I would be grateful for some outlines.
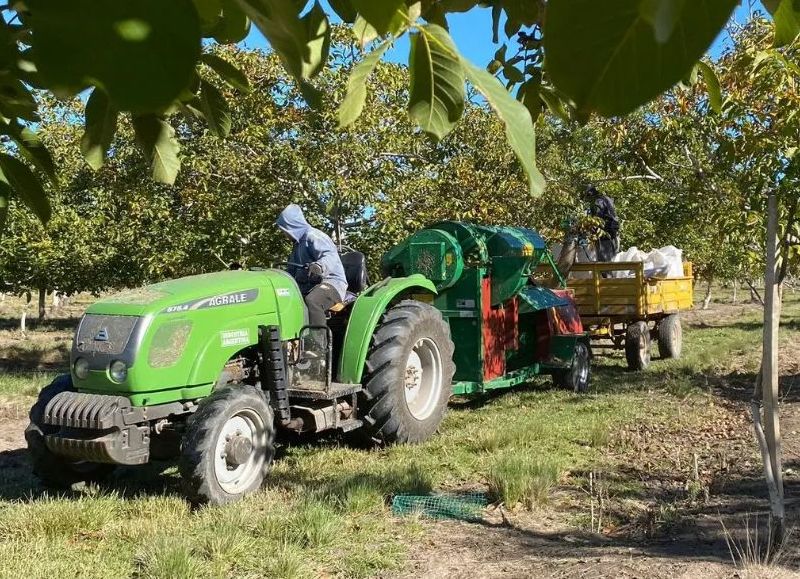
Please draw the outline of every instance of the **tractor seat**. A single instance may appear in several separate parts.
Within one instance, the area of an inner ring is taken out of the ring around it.
[[[369,283],[367,272],[366,258],[363,253],[356,251],[349,251],[340,255],[344,270],[345,275],[348,285],[346,295],[344,301],[336,304],[330,308],[330,312],[340,312],[357,299],[358,294],[368,287]]]

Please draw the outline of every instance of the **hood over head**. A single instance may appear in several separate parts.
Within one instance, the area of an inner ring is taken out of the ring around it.
[[[283,210],[276,221],[276,225],[297,243],[308,231],[311,227],[306,220],[300,207],[295,204],[290,204]]]

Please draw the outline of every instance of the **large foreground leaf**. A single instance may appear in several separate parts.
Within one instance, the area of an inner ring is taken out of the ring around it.
[[[722,109],[722,91],[719,79],[711,66],[701,60],[696,66],[702,75],[706,85],[709,96],[709,103],[712,110],[717,113],[720,113]]]
[[[448,32],[438,25],[430,24],[420,27],[420,32],[411,36],[410,69],[411,84],[409,102],[409,112],[411,117],[428,133],[439,139],[447,135],[463,114],[465,94],[464,88],[465,76],[456,48]]]
[[[110,147],[116,131],[118,113],[101,89],[95,89],[91,94],[86,104],[85,111],[85,130],[81,140],[81,150],[88,164],[95,170],[99,169],[105,161],[107,152]]]
[[[44,224],[50,219],[51,213],[50,203],[39,179],[27,166],[18,159],[5,153],[0,153],[0,170],[2,174],[1,180],[5,181],[19,198],[35,213]]]
[[[137,112],[158,111],[171,104],[191,79],[200,51],[200,31],[197,13],[191,0],[75,0],[69,1],[27,0],[35,28],[32,53],[39,73],[47,86],[59,94],[74,94],[93,84],[103,87],[117,108]]]
[[[166,184],[173,185],[180,168],[180,161],[179,156],[180,146],[176,138],[173,127],[164,119],[155,115],[135,116],[132,120],[137,139],[145,152],[150,162],[153,179]]]
[[[231,86],[247,93],[251,88],[247,76],[235,66],[226,60],[216,54],[210,53],[204,53],[201,58],[204,63],[217,73],[223,80]]]
[[[360,116],[366,100],[367,92],[367,82],[369,77],[385,52],[390,46],[390,42],[385,42],[370,53],[355,66],[349,76],[346,96],[340,106],[338,111],[340,127],[345,127],[351,124]]]
[[[229,134],[232,122],[230,108],[228,103],[225,98],[217,88],[209,82],[202,80],[199,96],[200,107],[212,133],[216,136],[221,137],[225,137]]]
[[[547,70],[554,85],[574,101],[581,116],[595,111],[606,116],[626,114],[652,99],[685,77],[716,37],[738,2],[734,0],[616,0],[612,2],[600,2],[596,0],[548,0],[544,32]]]
[[[505,125],[508,142],[519,160],[528,177],[530,190],[533,195],[540,195],[545,189],[545,179],[536,166],[535,135],[533,123],[528,109],[521,103],[512,97],[498,80],[485,70],[476,66],[464,59],[462,65],[466,73],[467,78],[485,97]]]
[[[316,2],[310,13],[301,19],[299,13],[302,4],[293,0],[238,0],[241,7],[268,39],[272,48],[276,51],[288,72],[298,80],[311,78],[320,71],[326,60],[330,37],[330,30],[325,13]]]
[[[800,0],[765,0],[764,4],[770,11],[773,15],[775,27],[774,47],[779,47],[791,44],[800,33]]]
[[[405,7],[405,0],[351,0],[352,5],[357,11],[380,35],[384,35],[390,30],[392,23],[399,11]]]
[[[0,180],[0,239],[1,239],[8,213],[8,208],[11,191],[10,185],[4,181]]]

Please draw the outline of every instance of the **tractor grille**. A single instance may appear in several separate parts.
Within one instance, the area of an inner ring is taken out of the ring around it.
[[[119,355],[124,351],[138,318],[133,316],[87,314],[83,318],[79,326],[75,341],[75,349],[81,353],[97,353],[113,355]]]

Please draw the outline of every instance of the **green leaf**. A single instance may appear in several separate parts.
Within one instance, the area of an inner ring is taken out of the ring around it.
[[[569,113],[560,96],[550,86],[542,86],[539,92],[539,96],[550,112],[552,114],[565,122],[570,122],[571,120]]]
[[[782,0],[773,13],[775,27],[774,46],[779,47],[791,44],[800,33],[800,1],[796,0]]]
[[[226,60],[213,53],[204,53],[201,58],[202,62],[208,66],[218,74],[220,78],[233,87],[247,93],[251,89],[249,81],[244,73],[232,64]]]
[[[212,31],[219,22],[220,21],[222,6],[222,0],[192,0],[199,17],[200,23],[203,31]]]
[[[353,6],[360,15],[381,35],[387,34],[390,30],[393,19],[396,17],[398,12],[405,9],[405,0],[351,0]]]
[[[9,200],[12,192],[10,186],[0,178],[0,240],[2,239],[2,235],[6,221],[8,212]]]
[[[117,0],[73,0],[69,2],[54,2],[50,0],[26,0],[37,30],[33,36],[32,54],[40,75],[49,88],[61,95],[72,95],[92,85],[103,87],[117,109],[138,112],[158,111],[170,105],[189,82],[200,54],[200,32],[198,16],[191,0],[138,0],[134,2]]]
[[[410,68],[410,83],[409,114],[420,126],[423,130],[439,139],[447,135],[463,114],[465,95],[464,85],[465,77],[457,49],[450,36],[443,28],[434,24],[428,24],[421,27],[420,32],[411,35]]]
[[[504,0],[503,5],[509,20],[523,24],[526,26],[531,26],[538,22],[539,18],[539,2],[528,0]]]
[[[159,182],[173,185],[180,168],[180,161],[179,156],[180,146],[176,138],[174,129],[166,120],[156,115],[133,116],[132,121],[136,136],[150,163],[153,179]]]
[[[671,34],[666,42],[659,43],[640,0],[617,0],[611,3],[592,0],[548,0],[544,36],[547,70],[552,83],[574,101],[581,117],[595,111],[605,116],[625,115],[655,97],[683,78],[711,44],[728,19],[738,0],[695,0],[681,4]]]
[[[511,65],[507,65],[503,67],[503,73],[507,80],[514,84],[522,82],[524,79],[524,75],[522,71]]]
[[[51,215],[50,203],[39,179],[26,165],[16,158],[4,153],[0,153],[0,170],[4,176],[5,180],[18,197],[32,210],[43,223],[47,223]]]
[[[352,3],[351,0],[328,0],[331,7],[338,16],[345,22],[350,24],[354,23],[357,15],[357,12]]]
[[[533,124],[535,124],[542,112],[542,101],[539,94],[541,86],[541,77],[537,75],[530,78],[524,83],[520,87],[517,98],[528,110],[531,116]]]
[[[213,85],[202,79],[199,97],[200,107],[212,133],[218,137],[226,137],[230,132],[232,122],[229,104],[219,90]]]
[[[363,18],[359,15],[356,19],[353,28],[354,35],[361,49],[363,49],[371,42],[376,39],[379,35],[376,29]]]
[[[485,97],[491,106],[505,125],[508,142],[521,164],[528,177],[530,192],[538,197],[545,189],[545,180],[536,165],[535,134],[533,123],[527,108],[509,94],[498,80],[486,71],[476,66],[462,58],[462,65],[466,73],[467,78]]]
[[[245,12],[264,34],[280,58],[285,68],[294,78],[299,80],[311,78],[321,70],[326,60],[330,39],[330,30],[327,17],[317,2],[307,16],[301,19],[298,12],[302,4],[291,0],[238,0]]]
[[[54,161],[49,151],[40,138],[37,133],[30,128],[16,125],[9,133],[17,145],[21,155],[38,169],[46,175],[52,184],[58,185],[58,178]]]
[[[315,2],[312,8],[302,19],[306,27],[307,49],[306,57],[303,62],[302,77],[306,79],[313,78],[324,68],[329,54],[330,42],[330,27],[327,16],[319,3]]]
[[[95,170],[99,169],[104,163],[107,152],[111,145],[114,136],[116,132],[118,113],[105,94],[101,89],[94,89],[88,99],[85,110],[85,130],[81,140],[81,151],[88,164]]]
[[[709,103],[712,110],[718,114],[721,113],[722,107],[722,91],[720,82],[713,68],[705,62],[701,61],[697,63],[697,67],[702,75],[706,85],[709,96]]]
[[[642,16],[652,27],[654,31],[656,41],[660,44],[666,43],[672,35],[678,22],[678,18],[686,0],[643,0],[640,5],[640,11]]]
[[[0,94],[2,94],[2,98],[0,98],[0,113],[7,118],[11,118],[18,117],[24,120],[35,122],[40,121],[37,111],[37,104],[30,90],[20,81],[9,77],[5,82],[0,81]]]
[[[211,34],[216,41],[223,44],[232,44],[237,43],[245,39],[248,35],[250,31],[250,21],[235,0],[221,0],[222,14],[221,18]]]
[[[339,127],[343,128],[350,125],[360,116],[366,100],[368,80],[374,69],[390,45],[388,41],[383,43],[361,60],[351,71],[348,81],[347,92],[344,99],[339,107]]]

